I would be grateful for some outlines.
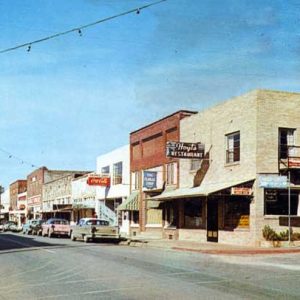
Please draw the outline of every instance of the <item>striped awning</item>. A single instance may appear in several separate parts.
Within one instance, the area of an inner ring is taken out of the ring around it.
[[[119,205],[117,209],[120,211],[138,211],[139,209],[139,196],[138,198],[139,192],[137,191],[133,191],[129,196],[123,203]]]

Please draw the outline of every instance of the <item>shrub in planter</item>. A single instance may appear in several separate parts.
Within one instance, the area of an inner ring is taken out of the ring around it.
[[[268,241],[280,241],[280,237],[269,225],[265,225],[267,226],[264,226],[263,231],[262,229],[263,237]]]

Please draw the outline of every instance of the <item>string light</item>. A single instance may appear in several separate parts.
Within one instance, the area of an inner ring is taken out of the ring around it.
[[[30,163],[23,159],[14,155],[11,153],[5,150],[0,148],[0,151],[8,155],[8,159],[13,159],[20,162],[20,164],[24,165],[22,164],[24,164],[28,165],[33,168],[36,168],[37,166],[31,163]]]
[[[99,24],[120,17],[133,13],[140,14],[141,9],[146,9],[150,7],[167,1],[168,0],[162,0],[155,2],[145,5],[141,7],[132,9],[103,19],[98,20],[94,22],[80,26],[78,26],[75,28],[65,31],[61,32],[48,36],[29,42],[12,47],[6,49],[0,50],[0,54],[8,52],[19,49],[20,48],[27,47],[27,52],[30,52],[32,45],[35,44],[43,42],[59,37],[63,35],[69,34],[74,32],[78,32],[81,37],[82,33],[82,29],[98,25]]]

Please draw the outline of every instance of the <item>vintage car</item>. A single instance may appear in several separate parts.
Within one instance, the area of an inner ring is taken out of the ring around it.
[[[35,235],[42,235],[42,224],[45,223],[45,220],[39,219],[37,220],[35,220],[37,221],[33,223],[31,227],[32,229],[32,234]]]
[[[4,223],[3,227],[3,231],[11,231],[11,229],[16,227],[17,225],[17,223],[13,221],[6,221],[8,222]]]
[[[55,235],[60,236],[65,235],[69,235],[70,231],[70,228],[69,221],[68,221],[64,219],[56,218],[52,218],[43,223],[42,226],[42,233],[41,231],[42,236],[47,236],[51,238],[51,237]]]
[[[30,219],[32,220],[27,220],[27,221],[24,225],[23,223],[22,229],[22,233],[25,234],[32,234],[33,230],[32,232],[33,226],[39,221],[36,219]]]
[[[118,240],[120,239],[120,235],[118,226],[110,226],[109,221],[93,218],[82,218],[77,225],[72,225],[70,228],[70,236],[72,241],[75,241],[77,239],[83,239],[84,242],[88,242],[97,239],[113,239]]]

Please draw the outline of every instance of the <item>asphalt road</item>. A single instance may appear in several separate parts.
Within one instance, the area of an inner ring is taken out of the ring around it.
[[[0,233],[0,299],[174,299],[300,299],[300,255],[296,254],[265,256],[230,256],[212,255],[151,248],[122,246],[108,243],[94,243],[72,242],[68,239],[34,237],[8,233]]]

